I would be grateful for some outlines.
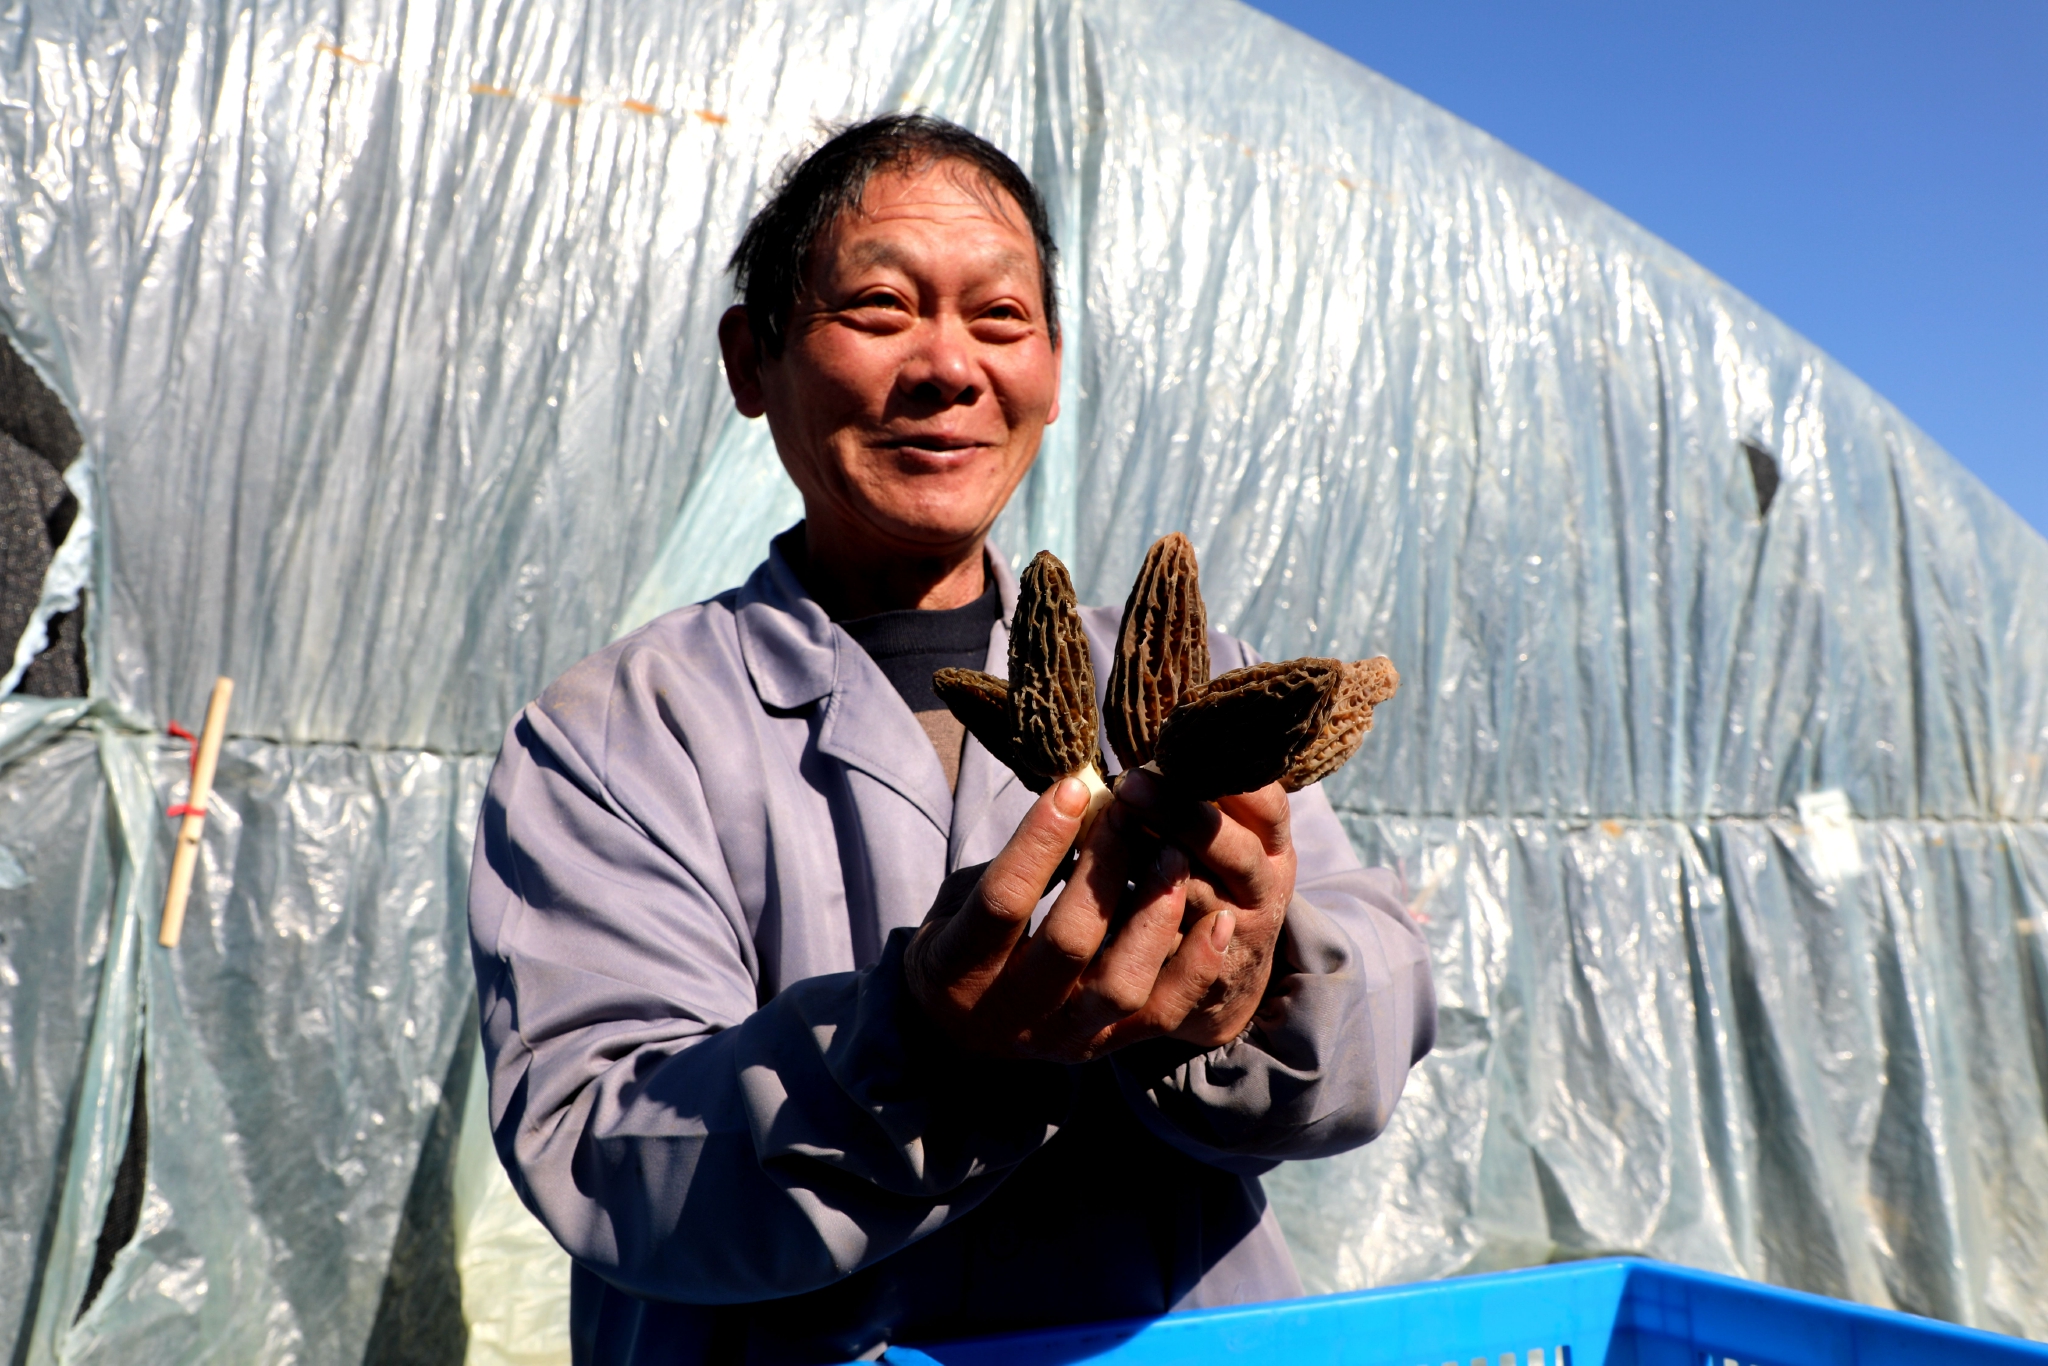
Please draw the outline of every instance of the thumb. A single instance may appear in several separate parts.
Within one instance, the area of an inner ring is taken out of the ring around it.
[[[999,970],[1025,928],[1046,885],[1074,843],[1087,802],[1086,788],[1077,780],[1065,778],[1039,797],[1001,852],[983,868],[978,883],[937,934],[931,965],[935,972],[955,977]]]

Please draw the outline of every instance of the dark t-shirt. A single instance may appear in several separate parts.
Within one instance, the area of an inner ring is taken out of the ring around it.
[[[934,610],[896,610],[840,621],[841,627],[869,654],[918,718],[938,753],[950,787],[956,786],[964,729],[932,690],[931,675],[943,666],[980,670],[987,664],[990,631],[1000,614],[1000,601],[994,575],[986,575],[986,587],[979,598],[959,608]]]

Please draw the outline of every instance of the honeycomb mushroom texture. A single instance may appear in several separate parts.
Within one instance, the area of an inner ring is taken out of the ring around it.
[[[1009,767],[1032,791],[1043,792],[1053,780],[1025,769],[1017,761],[1009,704],[1009,685],[1005,680],[980,671],[956,668],[942,668],[933,673],[933,689],[951,712],[997,760]]]
[[[1345,676],[1343,664],[1334,659],[1305,658],[1249,666],[1223,674],[1180,705],[1162,725],[1155,760],[1159,770],[1200,801],[1255,790],[1279,779],[1316,742],[1329,718]]]
[[[1160,728],[1177,704],[1209,679],[1210,667],[1205,606],[1200,595],[1195,552],[1184,535],[1174,532],[1153,543],[1125,604],[1103,710],[1107,739],[1127,770],[1154,759]]]
[[[1012,768],[1056,781],[1098,760],[1094,674],[1071,581],[1063,564],[1049,552],[1041,551],[1020,577],[1015,615],[1010,629],[1009,704],[1017,761]]]
[[[1374,707],[1393,696],[1399,685],[1399,676],[1391,661],[1382,656],[1343,665],[1343,677],[1328,718],[1310,746],[1300,753],[1278,780],[1291,793],[1323,779],[1351,758],[1372,726]]]

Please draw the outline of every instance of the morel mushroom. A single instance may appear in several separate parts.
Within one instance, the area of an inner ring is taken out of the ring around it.
[[[1104,720],[1107,738],[1125,769],[1135,769],[1152,760],[1164,721],[1180,702],[1209,681],[1210,667],[1205,606],[1201,598],[1194,550],[1184,535],[1175,531],[1152,545],[1125,605],[1105,701]]]
[[[1206,620],[1192,546],[1177,532],[1152,545],[1123,612],[1102,726],[1126,769],[1149,766],[1198,799],[1209,800],[1279,782],[1290,793],[1321,779],[1350,759],[1371,727],[1374,708],[1398,689],[1399,674],[1385,657],[1347,663],[1333,659],[1305,658],[1248,666],[1210,680]],[[1063,778],[1078,777],[1091,791],[1082,833],[1109,799],[1100,769],[1092,664],[1067,570],[1050,552],[1040,552],[1021,577],[1011,632],[1009,681],[973,670],[943,669],[933,674],[934,689],[961,723],[1036,792]]]
[[[1222,675],[1179,705],[1162,725],[1154,767],[1200,801],[1259,788],[1276,781],[1319,740],[1333,710],[1344,675],[1344,664],[1334,659],[1307,658],[1247,666]]]
[[[1374,707],[1392,696],[1399,687],[1399,675],[1390,660],[1383,656],[1347,663],[1331,711],[1314,741],[1294,758],[1278,779],[1287,792],[1294,792],[1327,776],[1354,755],[1372,724]]]
[[[1033,790],[1042,792],[1066,776],[1079,779],[1090,791],[1089,805],[1082,815],[1081,838],[1110,799],[1110,791],[1100,768],[1094,673],[1070,578],[1063,564],[1049,552],[1041,551],[1021,576],[1010,633],[1008,682],[978,671],[947,668],[933,673],[933,688],[957,718],[996,757],[1012,769]]]
[[[934,671],[932,682],[938,697],[991,754],[1020,777],[1032,791],[1043,791],[1051,783],[1024,768],[1017,758],[1009,714],[1009,685],[1005,680],[977,670],[948,667]]]

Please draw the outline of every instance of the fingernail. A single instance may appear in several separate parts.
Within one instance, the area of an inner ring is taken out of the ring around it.
[[[1156,805],[1159,796],[1156,782],[1152,776],[1142,770],[1133,770],[1126,773],[1118,786],[1117,793],[1120,798],[1140,807],[1150,807]]]
[[[1157,876],[1169,887],[1178,885],[1186,879],[1189,869],[1188,861],[1180,850],[1172,846],[1165,846],[1160,852],[1155,862]]]
[[[1085,786],[1078,779],[1064,778],[1056,785],[1054,791],[1054,807],[1060,814],[1072,818],[1080,816],[1086,809],[1088,798]]]
[[[1210,934],[1213,949],[1220,953],[1226,950],[1234,935],[1235,920],[1233,911],[1224,910],[1217,913]]]

